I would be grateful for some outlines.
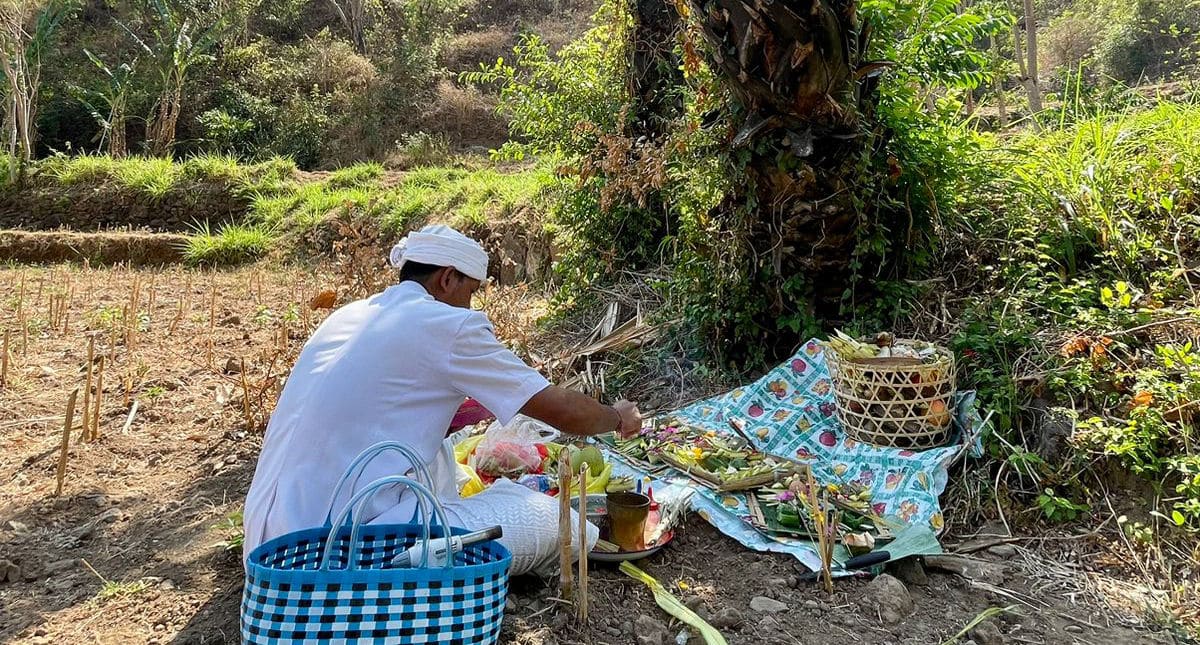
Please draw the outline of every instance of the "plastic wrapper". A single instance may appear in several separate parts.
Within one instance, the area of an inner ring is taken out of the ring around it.
[[[524,474],[541,472],[545,451],[540,446],[545,440],[547,426],[527,417],[519,416],[507,425],[502,426],[496,423],[489,427],[470,458],[469,463],[479,474],[491,477],[507,477],[515,480]]]

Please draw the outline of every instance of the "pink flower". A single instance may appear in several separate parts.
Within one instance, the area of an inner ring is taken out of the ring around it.
[[[782,502],[786,502],[791,501],[795,499],[795,495],[790,491],[783,491],[778,493],[776,497],[777,501]]]

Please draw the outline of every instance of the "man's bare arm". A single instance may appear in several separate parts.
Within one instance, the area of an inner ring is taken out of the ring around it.
[[[622,436],[632,436],[641,431],[641,416],[635,404],[623,400],[612,406],[606,406],[581,393],[556,386],[549,386],[531,398],[520,411],[524,415],[540,420],[566,433],[582,436],[592,436],[615,431]]]

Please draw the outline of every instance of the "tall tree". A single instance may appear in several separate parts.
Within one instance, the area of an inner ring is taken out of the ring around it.
[[[1033,117],[1033,124],[1037,127],[1037,116],[1043,109],[1043,105],[1039,80],[1038,59],[1038,40],[1037,19],[1032,0],[1023,0],[1023,12],[1024,36],[1025,44],[1022,48],[1021,37],[1015,23],[1013,28],[1015,57],[1017,62],[1022,84],[1025,88],[1028,95],[1029,107]]]
[[[16,176],[32,158],[36,141],[35,123],[40,89],[43,57],[57,28],[68,13],[69,5],[63,0],[0,0],[0,69],[3,73],[10,170],[10,176]]]

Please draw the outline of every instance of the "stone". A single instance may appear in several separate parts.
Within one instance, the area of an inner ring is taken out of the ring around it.
[[[883,624],[888,625],[896,624],[904,620],[914,609],[914,603],[906,586],[898,579],[888,574],[882,574],[876,578],[864,588],[860,601],[860,608],[865,614],[877,616]]]
[[[773,577],[766,580],[766,586],[769,591],[776,591],[792,587],[792,580],[782,577]]]
[[[926,586],[929,584],[929,578],[922,563],[916,557],[909,557],[896,562],[889,566],[890,573],[907,585]]]
[[[807,600],[803,603],[803,607],[808,611],[812,612],[816,612],[821,610],[821,605],[817,601],[809,599],[811,600]]]
[[[984,622],[968,631],[967,637],[979,645],[1004,645],[1005,639],[1000,630],[993,622]]]
[[[505,605],[505,612],[511,614],[517,610],[517,604],[513,598],[510,596],[506,598]]]
[[[100,524],[111,523],[119,520],[124,517],[124,513],[118,508],[110,508],[96,518],[95,523]]]
[[[769,634],[778,633],[783,631],[783,625],[775,618],[771,616],[764,616],[759,622],[757,628],[762,632]]]
[[[1064,627],[1064,631],[1071,633],[1078,634],[1083,632],[1083,628],[1078,625],[1072,624]]]
[[[1010,544],[999,544],[988,548],[986,553],[1001,559],[1008,559],[1017,556],[1017,548]]]
[[[0,583],[8,582],[13,583],[20,581],[22,577],[21,569],[19,565],[7,559],[0,559]]]
[[[745,621],[744,615],[734,607],[725,607],[715,612],[715,613],[709,622],[717,629],[724,629],[740,627]]]
[[[647,615],[641,615],[636,620],[633,631],[636,636],[636,645],[668,645],[670,638],[665,624]]]
[[[232,357],[227,360],[223,371],[227,374],[241,374],[241,362],[237,359]]]
[[[750,609],[758,613],[768,614],[781,612],[788,610],[788,605],[782,602],[763,596],[755,596],[750,603]]]
[[[159,583],[159,587],[164,590],[168,590],[168,591],[177,589],[177,585],[173,580],[169,579],[164,579]]]
[[[1005,568],[1002,564],[955,555],[943,554],[926,556],[924,562],[926,568],[955,574],[968,579],[989,584],[995,586],[1003,585],[1005,574]]]
[[[52,576],[76,568],[79,563],[78,559],[64,559],[48,563],[44,568],[43,575]]]

